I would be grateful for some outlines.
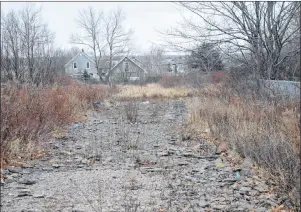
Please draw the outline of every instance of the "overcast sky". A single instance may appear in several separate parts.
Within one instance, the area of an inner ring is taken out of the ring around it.
[[[117,8],[119,5],[123,10],[127,16],[126,27],[134,29],[133,43],[137,52],[144,52],[148,50],[152,42],[155,43],[159,43],[163,40],[155,30],[163,30],[176,25],[176,23],[181,21],[181,17],[183,10],[179,11],[179,7],[173,3],[167,2],[44,2],[42,3],[34,3],[38,6],[42,6],[42,16],[45,22],[47,22],[51,31],[55,32],[56,38],[55,40],[56,44],[64,48],[69,48],[75,46],[69,42],[71,34],[79,30],[74,20],[78,15],[79,10],[87,8],[91,6],[95,9],[104,11],[105,13]],[[26,3],[14,2],[1,2],[1,10],[5,13],[12,9],[20,10]]]

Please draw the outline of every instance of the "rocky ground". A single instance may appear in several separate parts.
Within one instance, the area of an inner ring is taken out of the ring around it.
[[[139,211],[265,211],[286,201],[285,197],[268,193],[269,183],[253,174],[249,163],[245,162],[241,169],[234,168],[217,152],[215,146],[205,141],[182,140],[181,132],[187,113],[184,100],[173,100],[171,101],[160,101],[140,102],[138,114],[136,123],[132,123],[126,118],[125,109],[134,116],[136,104],[125,107],[126,102],[94,112],[86,123],[73,123],[69,129],[68,136],[49,142],[49,154],[41,159],[27,161],[30,165],[23,167],[10,167],[3,171],[9,177],[1,187],[1,212],[34,211],[120,211],[130,212]]]

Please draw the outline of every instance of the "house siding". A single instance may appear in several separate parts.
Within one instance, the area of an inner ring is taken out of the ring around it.
[[[114,83],[119,83],[123,82],[124,78],[137,78],[137,81],[142,82],[145,80],[145,75],[144,71],[140,70],[135,70],[131,72],[126,72],[121,69],[114,69],[109,75],[109,82]]]
[[[144,70],[140,67],[135,62],[130,59],[126,57],[120,61],[108,74],[108,78],[110,83],[116,84],[121,83],[139,82],[143,82],[145,79],[145,70]],[[126,61],[128,64],[128,69],[129,70],[125,71],[125,67]]]
[[[84,72],[85,69],[88,73],[89,74],[94,74],[90,77],[95,78],[99,78],[96,67],[95,63],[89,59],[83,53],[79,53],[74,59],[67,64],[65,68],[66,74],[68,74],[72,76],[75,76],[82,75]],[[74,63],[76,63],[77,67],[75,70],[73,67]],[[88,70],[87,66],[87,62],[91,63],[89,64],[90,68]]]

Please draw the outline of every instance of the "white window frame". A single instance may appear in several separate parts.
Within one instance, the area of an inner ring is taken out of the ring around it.
[[[85,68],[90,69],[90,62],[88,61],[87,60],[86,67],[89,63],[89,67],[87,67]]]
[[[77,63],[75,62],[73,62],[73,69],[77,69]],[[76,67],[75,68],[75,66],[76,66]]]

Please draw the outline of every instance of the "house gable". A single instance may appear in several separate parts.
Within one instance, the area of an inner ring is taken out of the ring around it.
[[[86,70],[88,74],[94,78],[99,78],[97,69],[95,63],[87,54],[82,51],[75,55],[71,60],[66,63],[65,68],[65,72],[75,77],[83,76],[82,75]]]
[[[125,82],[128,81],[144,81],[147,71],[131,59],[127,57],[125,57],[117,63],[112,69],[108,71],[107,76],[110,82],[119,83]]]
[[[110,69],[108,73],[107,73],[108,75],[112,72],[122,63],[126,60],[130,61],[131,63],[137,67],[142,71],[145,73],[146,73],[148,72],[139,65],[129,58],[127,57],[125,57],[121,60],[114,66],[113,67],[111,70]]]
[[[91,59],[87,54],[83,52],[80,52],[74,56],[70,61],[65,64],[65,68],[66,67],[71,63],[77,59],[78,57],[83,56],[92,63],[95,64],[94,60]]]

